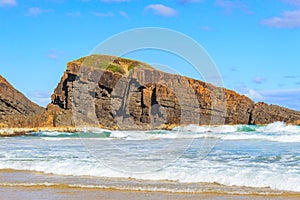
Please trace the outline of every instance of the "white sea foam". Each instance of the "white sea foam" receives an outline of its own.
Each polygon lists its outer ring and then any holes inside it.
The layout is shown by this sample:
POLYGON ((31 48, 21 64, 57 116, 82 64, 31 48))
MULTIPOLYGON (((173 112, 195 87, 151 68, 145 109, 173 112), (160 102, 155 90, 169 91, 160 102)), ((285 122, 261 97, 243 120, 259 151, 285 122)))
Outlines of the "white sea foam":
POLYGON ((178 127, 171 131, 111 131, 100 129, 93 135, 90 129, 86 130, 88 137, 84 137, 84 133, 80 133, 78 137, 74 137, 76 133, 43 132, 30 139, 24 137, 8 138, 0 141, 0 169, 31 170, 61 175, 130 178, 146 180, 167 180, 185 183, 197 183, 202 182, 217 183, 229 186, 268 187, 275 190, 300 191, 300 149, 298 143, 300 143, 300 129, 296 126, 290 126, 277 122, 266 126, 249 126, 245 125, 227 126, 202 126, 192 125, 185 127, 178 127), (166 160, 176 154, 182 142, 191 139, 198 141, 211 140, 211 138, 218 139, 223 142, 202 160, 198 157, 202 142, 196 143, 181 154, 175 162, 172 161, 159 170, 148 172, 149 162, 159 162, 155 160, 166 160), (119 166, 133 163, 126 163, 129 159, 124 155, 129 155, 138 160, 141 168, 145 167, 145 173, 137 173, 115 170, 119 166), (89 141, 94 142, 99 150, 100 156, 94 156, 87 150, 89 141), (168 148, 166 152, 162 151, 157 155, 153 151, 167 143, 175 148, 168 148), (99 137, 103 132, 108 133, 107 137, 99 137), (113 151, 115 148, 124 148, 119 151, 113 151), (257 139, 260 143, 254 143, 257 139), (244 140, 241 142, 235 140, 244 140))
POLYGON ((112 131, 103 129, 87 127, 81 129, 85 131, 82 133, 52 132, 45 132, 33 133, 33 135, 39 136, 46 140, 52 140, 49 137, 53 138, 53 140, 66 140, 70 138, 86 138, 86 137, 104 140, 118 139, 127 140, 146 140, 169 139, 186 139, 209 138, 213 138, 223 140, 263 140, 267 141, 296 143, 300 142, 300 127, 298 126, 287 125, 281 122, 276 122, 265 126, 237 125, 207 126, 190 125, 182 127, 177 127, 170 131, 164 131, 160 130, 154 131, 112 131))
POLYGON ((299 126, 287 125, 283 122, 276 122, 271 124, 270 124, 265 127, 258 128, 258 131, 266 132, 266 133, 270 132, 281 133, 299 133, 300 135, 300 128, 299 126))
POLYGON ((233 167, 234 162, 229 165, 204 161, 198 163, 193 165, 186 166, 187 163, 183 161, 179 162, 172 166, 153 173, 144 173, 136 174, 120 172, 114 170, 103 166, 92 161, 86 162, 71 160, 62 160, 64 161, 54 160, 56 161, 33 162, 33 163, 9 162, 4 163, 0 162, 0 169, 9 168, 23 170, 31 170, 61 175, 106 177, 115 178, 132 178, 144 180, 165 180, 176 181, 184 183, 217 183, 229 186, 263 187, 268 187, 275 190, 283 190, 300 192, 300 187, 299 183, 300 177, 299 171, 295 172, 291 172, 288 170, 278 170, 278 166, 270 164, 265 166, 259 166, 247 167, 239 166, 235 163, 235 167, 233 167))
POLYGON ((44 136, 52 137, 65 136, 71 136, 76 134, 77 133, 64 132, 60 132, 56 131, 50 132, 44 131, 46 132, 41 132, 29 133, 29 135, 44 136))
POLYGON ((96 127, 92 127, 84 126, 79 129, 83 132, 90 132, 97 133, 101 133, 107 131, 105 132, 110 132, 110 130, 100 128, 96 127))
POLYGON ((227 125, 219 126, 205 126, 191 125, 183 127, 177 127, 170 131, 111 131, 110 138, 118 139, 135 140, 145 140, 168 139, 186 139, 209 138, 213 138, 223 140, 258 140, 280 142, 287 142, 296 143, 300 142, 300 127, 296 126, 285 125, 285 124, 280 122, 276 122, 267 126, 260 126, 238 125, 231 126, 227 125))

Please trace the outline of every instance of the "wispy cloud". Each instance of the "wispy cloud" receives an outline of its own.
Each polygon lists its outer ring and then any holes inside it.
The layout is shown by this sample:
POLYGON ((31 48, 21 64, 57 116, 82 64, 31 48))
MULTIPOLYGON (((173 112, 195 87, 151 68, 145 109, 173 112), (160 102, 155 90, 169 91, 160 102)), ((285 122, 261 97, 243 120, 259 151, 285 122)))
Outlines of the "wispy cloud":
POLYGON ((271 27, 278 28, 299 28, 300 26, 300 10, 296 10, 294 11, 285 11, 280 14, 280 16, 267 19, 261 21, 261 24, 264 25, 271 27))
POLYGON ((249 88, 245 89, 244 90, 243 94, 251 99, 256 102, 262 101, 266 100, 266 96, 265 98, 259 91, 252 89, 247 89, 249 88))
POLYGON ((99 17, 113 17, 119 14, 121 16, 127 18, 129 17, 127 13, 123 11, 119 11, 118 13, 108 12, 92 12, 93 15, 99 17))
POLYGON ((177 2, 181 4, 185 4, 194 3, 202 2, 205 0, 177 0, 177 2))
POLYGON ((273 104, 287 107, 292 109, 299 110, 300 110, 300 89, 290 89, 270 90, 258 90, 246 88, 244 88, 240 93, 245 95, 251 99, 256 102, 263 101, 269 104, 273 104))
POLYGON ((0 7, 10 7, 17 6, 17 1, 15 0, 0 0, 0 7))
POLYGON ((284 76, 284 78, 291 79, 293 79, 300 78, 300 76, 298 75, 288 75, 284 76))
POLYGON ((32 7, 30 8, 29 8, 26 15, 29 16, 35 16, 39 15, 43 13, 41 8, 37 7, 32 7))
POLYGON ((269 103, 280 105, 288 107, 292 109, 300 110, 300 89, 283 89, 279 90, 272 90, 260 91, 262 95, 267 99, 265 100, 269 103))
POLYGON ((265 80, 263 77, 257 76, 253 78, 252 81, 257 84, 261 84, 266 81, 265 80))
POLYGON ((209 26, 203 26, 199 28, 202 30, 205 31, 213 31, 213 28, 209 26))
POLYGON ((145 10, 151 10, 157 15, 158 15, 166 17, 172 17, 177 15, 177 11, 174 9, 161 4, 152 4, 147 6, 146 5, 145 10))
POLYGON ((26 14, 26 16, 37 16, 42 14, 45 13, 53 12, 53 10, 49 9, 42 9, 38 7, 33 7, 29 8, 26 14))
POLYGON ((216 6, 219 7, 223 8, 225 13, 232 13, 236 10, 240 10, 245 13, 248 14, 253 14, 253 11, 249 10, 249 9, 246 4, 243 3, 238 0, 216 0, 215 3, 216 6))
POLYGON ((47 57, 52 60, 57 60, 65 53, 62 51, 54 50, 50 50, 47 54, 47 57))
POLYGON ((27 95, 31 100, 41 106, 42 106, 46 107, 49 102, 50 104, 51 100, 51 92, 37 91, 30 91, 27 95))
POLYGON ((300 6, 300 0, 283 0, 283 2, 293 5, 300 6))
POLYGON ((127 18, 128 18, 128 14, 127 13, 123 11, 119 11, 119 14, 124 17, 127 18))
POLYGON ((235 67, 230 67, 230 71, 233 72, 237 71, 237 68, 235 67))
POLYGON ((53 3, 57 3, 60 4, 65 2, 67 0, 46 0, 53 3))
POLYGON ((92 12, 93 15, 99 17, 111 17, 115 16, 114 13, 110 12, 102 13, 104 12, 92 12))
POLYGON ((78 12, 67 12, 66 15, 70 17, 77 17, 81 16, 81 12, 77 11, 78 12))
POLYGON ((132 0, 101 0, 102 2, 109 3, 118 3, 125 2, 129 2, 132 0))

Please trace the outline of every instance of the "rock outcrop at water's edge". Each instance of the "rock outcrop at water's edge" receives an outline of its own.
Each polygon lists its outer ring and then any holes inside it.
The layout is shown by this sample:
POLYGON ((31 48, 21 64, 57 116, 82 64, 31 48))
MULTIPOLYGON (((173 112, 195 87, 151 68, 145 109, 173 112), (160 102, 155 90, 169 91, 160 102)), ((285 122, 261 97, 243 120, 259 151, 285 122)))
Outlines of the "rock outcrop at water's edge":
POLYGON ((287 122, 285 123, 291 124, 300 125, 300 120, 299 122, 300 116, 300 112, 289 109, 275 105, 269 105, 263 102, 260 102, 255 104, 254 109, 253 109, 250 121, 251 124, 266 124, 271 123, 276 121, 287 122))
POLYGON ((4 79, 0 76, 0 127, 48 127, 65 127, 94 126, 103 128, 124 130, 131 129, 169 129, 179 125, 196 124, 202 125, 243 124, 267 124, 278 121, 294 124, 300 124, 300 112, 281 107, 260 102, 255 104, 252 100, 231 90, 215 86, 209 83, 177 75, 159 71, 144 63, 127 59, 101 55, 92 55, 68 63, 67 68, 51 97, 52 102, 44 109, 31 102, 23 95, 17 91, 4 79))
MULTIPOLYGON (((95 125, 111 129, 151 129, 170 128, 179 125, 193 124, 206 125, 233 124, 266 124, 278 121, 294 124, 300 121, 300 113, 296 111, 291 110, 277 106, 260 103, 255 104, 252 100, 231 90, 215 86, 211 84, 178 75, 170 74, 156 70, 147 64, 131 60, 109 56, 99 55, 94 55, 84 58, 68 63, 67 69, 52 96, 52 105, 57 106, 61 110, 73 118, 59 116, 57 119, 68 119, 68 123, 75 125, 80 125, 84 124, 95 125)), ((63 120, 53 122, 57 125, 66 122, 63 120)))

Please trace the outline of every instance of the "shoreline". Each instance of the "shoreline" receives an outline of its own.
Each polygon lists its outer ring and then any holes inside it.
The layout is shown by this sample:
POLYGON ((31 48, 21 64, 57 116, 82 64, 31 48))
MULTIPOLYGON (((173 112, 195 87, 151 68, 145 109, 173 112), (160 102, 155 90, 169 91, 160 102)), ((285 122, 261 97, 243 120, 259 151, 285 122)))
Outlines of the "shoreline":
POLYGON ((32 128, 0 128, 0 137, 7 137, 20 136, 24 136, 28 134, 28 133, 37 132, 69 132, 73 133, 82 131, 84 129, 81 127, 82 128, 78 127, 36 127, 32 128))
POLYGON ((115 130, 124 131, 128 131, 155 130, 171 130, 176 127, 181 126, 188 126, 189 124, 185 125, 181 125, 172 124, 168 125, 163 125, 157 129, 150 129, 146 127, 141 127, 141 129, 125 129, 123 130, 116 127, 111 128, 100 126, 87 125, 81 126, 65 126, 51 127, 53 126, 47 127, 26 127, 22 128, 16 127, 1 127, 0 125, 0 137, 24 136, 28 133, 37 132, 68 132, 72 133, 81 132, 88 130, 92 131, 96 129, 100 129, 112 131, 115 130))
MULTIPOLYGON (((25 136, 29 133, 38 132, 61 132, 76 133, 88 131, 94 131, 97 129, 101 129, 111 131, 117 130, 120 131, 138 131, 145 130, 143 131, 160 130, 172 130, 177 127, 185 127, 190 125, 194 125, 195 124, 190 124, 178 125, 172 124, 170 125, 165 125, 161 127, 160 128, 160 129, 125 129, 124 130, 116 128, 110 128, 99 126, 70 126, 48 127, 29 127, 21 128, 13 127, 15 128, 9 127, 0 127, 0 137, 8 137, 21 136, 25 136)), ((224 124, 222 125, 197 125, 195 126, 206 127, 212 127, 225 126, 223 125, 230 126, 240 126, 238 125, 247 126, 267 126, 268 124, 251 125, 247 124, 224 124)), ((285 123, 287 127, 288 126, 300 126, 300 125, 291 124, 285 123)))
POLYGON ((206 183, 202 182, 196 183, 183 183, 175 181, 161 180, 148 180, 129 178, 83 176, 61 175, 45 173, 37 171, 8 169, 0 169, 0 195, 1 193, 1 188, 25 190, 51 190, 56 191, 60 190, 71 191, 100 191, 105 193, 112 192, 117 194, 122 193, 130 193, 136 195, 151 193, 154 195, 161 194, 175 196, 200 196, 209 194, 215 196, 263 197, 294 197, 300 200, 300 192, 280 190, 276 190, 268 188, 237 186, 228 186, 215 183, 206 183))
POLYGON ((229 199, 233 200, 240 199, 258 199, 262 200, 273 199, 279 200, 284 199, 295 199, 295 200, 300 198, 300 194, 234 194, 218 193, 214 192, 192 193, 178 193, 155 191, 146 191, 124 190, 108 189, 69 187, 43 186, 13 186, 1 186, 0 190, 0 194, 3 199, 11 199, 13 196, 13 199, 24 199, 24 194, 27 199, 33 199, 39 196, 43 196, 45 200, 56 199, 72 199, 76 200, 87 199, 136 199, 151 200, 155 199, 160 200, 169 199, 180 200, 185 199, 189 200, 208 199, 229 199))

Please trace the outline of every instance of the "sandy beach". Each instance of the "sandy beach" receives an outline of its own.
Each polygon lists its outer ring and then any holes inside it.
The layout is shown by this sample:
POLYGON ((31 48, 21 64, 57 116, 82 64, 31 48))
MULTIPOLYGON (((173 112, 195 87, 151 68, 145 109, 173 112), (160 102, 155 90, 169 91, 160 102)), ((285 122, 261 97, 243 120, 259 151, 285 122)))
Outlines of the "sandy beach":
POLYGON ((18 137, 0 137, 0 191, 1 199, 162 199, 300 199, 299 176, 299 157, 300 147, 297 139, 299 127, 286 125, 281 123, 276 123, 266 126, 236 126, 206 127, 211 130, 208 132, 201 127, 192 127, 198 131, 188 132, 189 127, 183 127, 176 131, 115 131, 99 130, 86 130, 82 133, 75 132, 62 132, 58 129, 54 132, 41 131, 18 137), (216 144, 204 159, 200 159, 202 145, 216 144), (185 151, 181 151, 179 147, 186 143, 190 144, 185 151), (278 129, 286 131, 280 135, 271 132, 278 129), (171 156, 175 157, 181 152, 177 160, 170 160, 171 156), (219 132, 220 128, 227 130, 226 134, 219 132), (207 132, 216 138, 206 138, 207 132), (169 146, 163 151, 157 151, 161 148, 169 146), (128 166, 138 171, 130 171, 128 166), (156 168, 170 162, 164 167, 156 168))
POLYGON ((94 199, 103 199, 107 200, 124 199, 128 199, 135 200, 133 199, 154 200, 180 200, 184 199, 187 200, 210 199, 221 199, 236 200, 241 199, 245 200, 256 199, 263 200, 272 199, 276 200, 287 199, 299 199, 300 195, 261 195, 233 195, 213 193, 194 194, 182 193, 151 192, 122 191, 118 190, 89 189, 60 187, 1 187, 0 190, 1 199, 6 200, 12 199, 16 200, 27 199, 42 199, 46 200, 57 199, 71 200, 94 199))
POLYGON ((208 199, 228 199, 232 200, 239 199, 298 199, 300 198, 300 193, 296 193, 280 191, 274 191, 267 188, 257 188, 231 187, 214 184, 205 183, 201 184, 191 184, 187 186, 191 188, 197 187, 205 192, 177 192, 188 185, 172 182, 165 181, 159 182, 143 181, 131 179, 114 179, 87 177, 60 176, 51 174, 45 174, 37 172, 26 171, 5 169, 7 170, 0 170, 0 193, 1 199, 6 200, 15 199, 13 200, 30 199, 46 199, 44 200, 61 199, 79 200, 86 199, 106 199, 104 200, 122 199, 164 200, 167 199, 178 200, 185 199, 185 200, 208 199), (160 191, 166 186, 173 189, 172 192, 160 191), (147 188, 153 187, 157 189, 157 191, 147 191, 147 188), (97 182, 99 187, 99 189, 91 184, 97 182), (135 188, 132 190, 125 187, 135 188))

